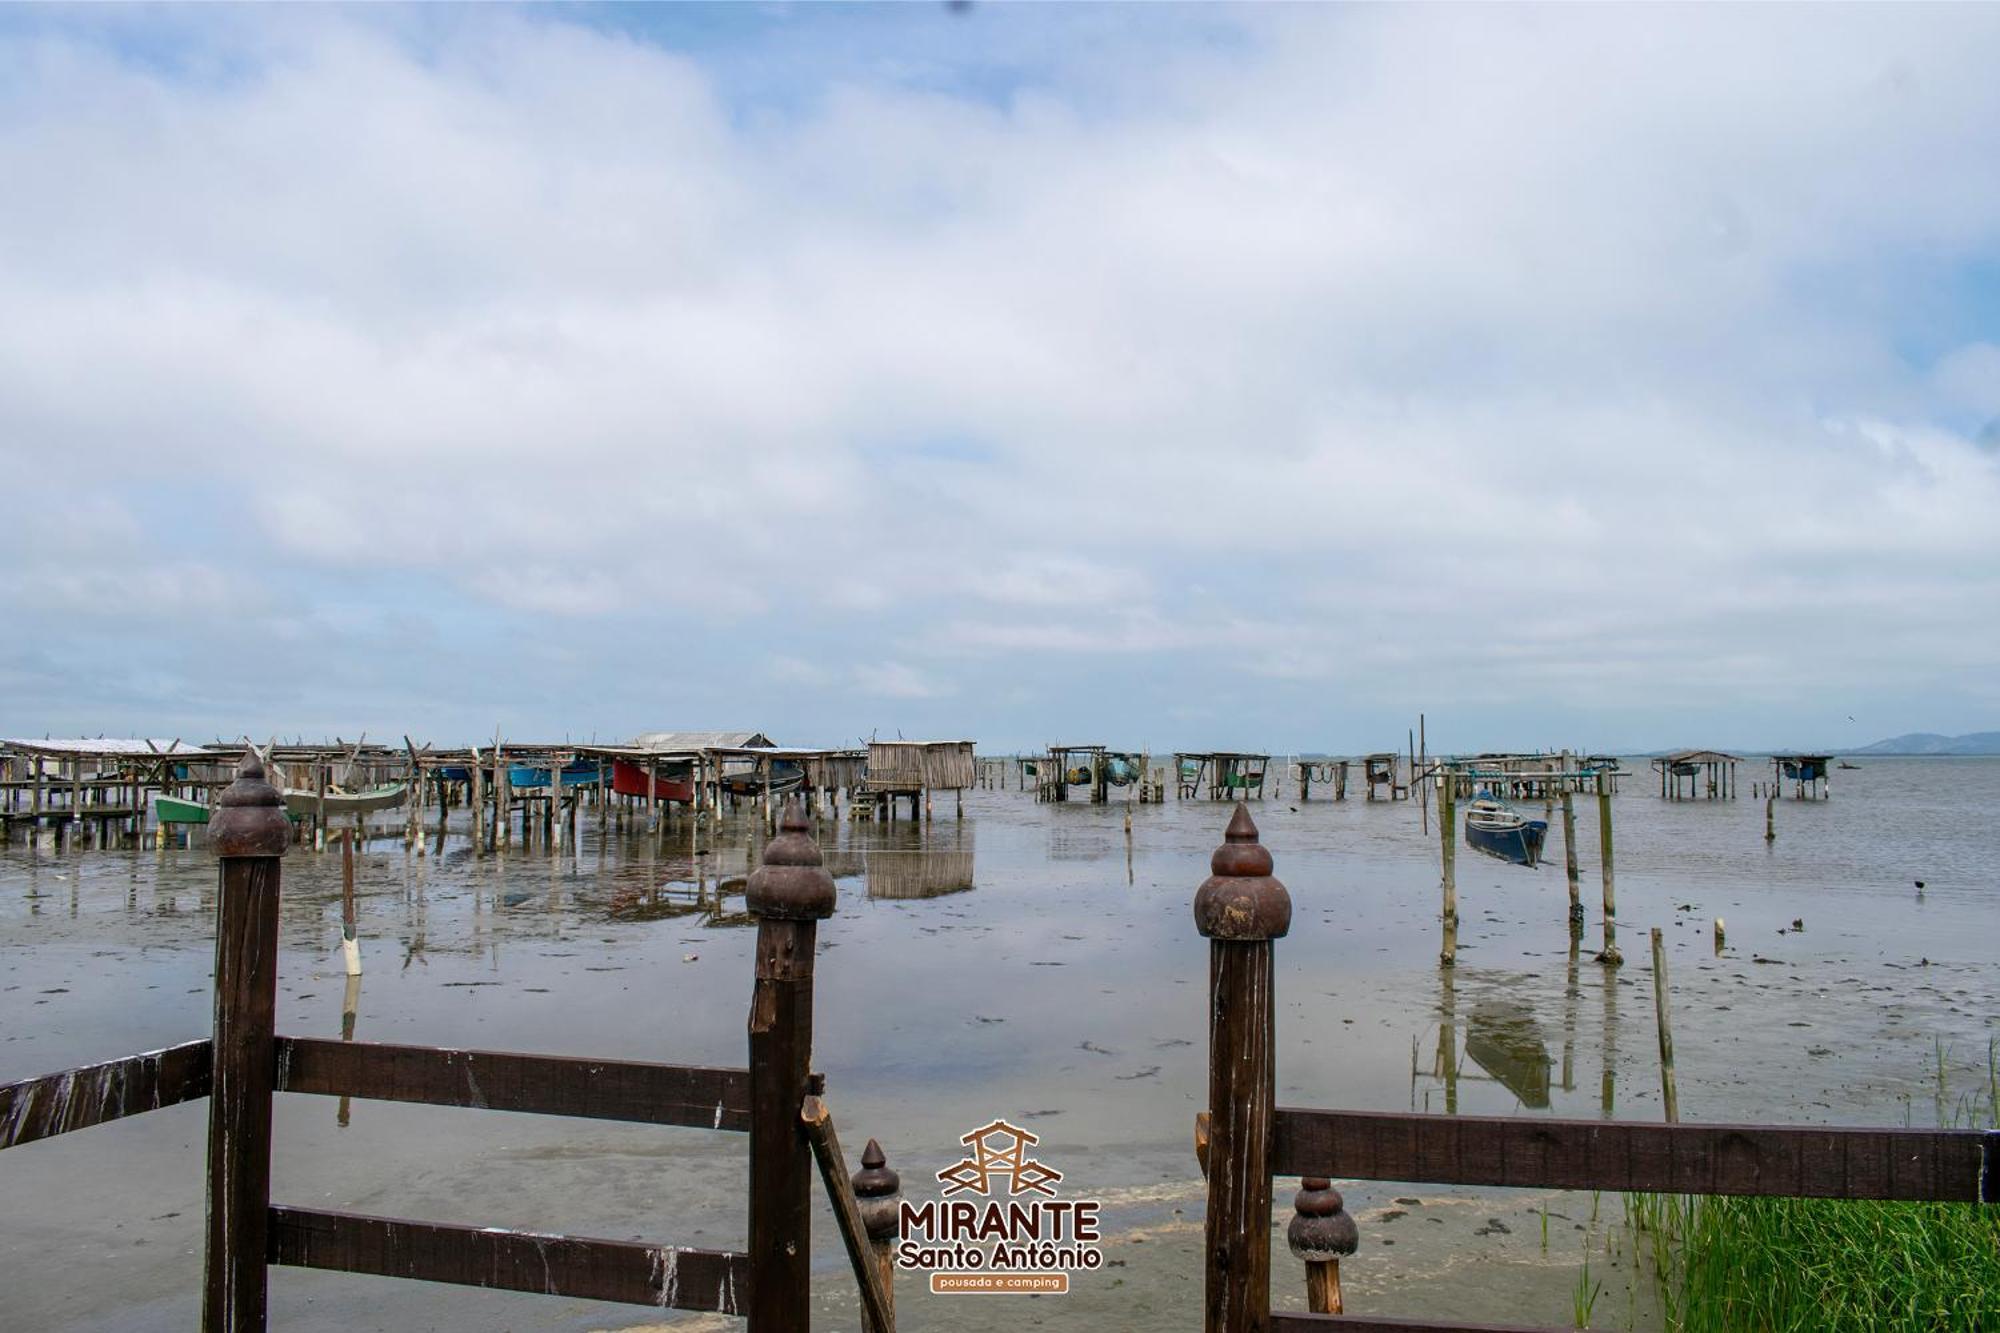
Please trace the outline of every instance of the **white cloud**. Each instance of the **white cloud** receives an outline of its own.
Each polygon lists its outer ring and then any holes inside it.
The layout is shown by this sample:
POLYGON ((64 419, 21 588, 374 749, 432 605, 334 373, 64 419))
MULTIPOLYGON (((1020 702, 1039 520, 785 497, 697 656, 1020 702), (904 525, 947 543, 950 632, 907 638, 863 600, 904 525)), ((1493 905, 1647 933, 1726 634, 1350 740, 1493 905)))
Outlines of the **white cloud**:
POLYGON ((1241 42, 1173 46, 1112 24, 1012 100, 958 94, 930 65, 920 87, 858 73, 776 115, 743 108, 703 61, 561 20, 494 11, 415 39, 391 18, 338 13, 175 19, 230 77, 190 77, 121 56, 98 25, 49 25, 1 42, 0 452, 88 456, 102 486, 52 501, 66 527, 125 534, 67 557, 64 575, 88 596, 138 547, 173 548, 175 523, 133 498, 198 474, 205 505, 252 516, 238 552, 303 595, 361 572, 448 589, 463 614, 641 621, 660 634, 804 635, 788 661, 875 662, 840 678, 889 698, 942 699, 956 689, 882 653, 1017 666, 1053 653, 1391 698, 1462 688, 1537 708, 1551 681, 1609 697, 1724 689, 1807 648, 1830 675, 1917 697, 1953 668, 1999 659, 2000 482, 1953 414, 2000 414, 2000 350, 1979 334, 1925 368, 1897 352, 1912 274, 2000 254, 2000 17, 1994 10, 1522 10, 1230 9, 1241 42), (962 457, 900 447, 933 438, 977 441, 962 457), (1865 651, 1893 632, 1915 653, 1865 651))

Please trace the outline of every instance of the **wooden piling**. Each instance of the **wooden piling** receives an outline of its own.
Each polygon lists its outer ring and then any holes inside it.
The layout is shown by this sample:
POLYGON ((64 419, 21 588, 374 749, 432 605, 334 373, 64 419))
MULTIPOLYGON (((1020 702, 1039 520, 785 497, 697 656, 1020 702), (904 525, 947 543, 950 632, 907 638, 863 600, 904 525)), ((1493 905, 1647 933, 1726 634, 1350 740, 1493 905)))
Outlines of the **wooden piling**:
POLYGON ((1561 799, 1562 815, 1561 825, 1564 845, 1565 869, 1569 900, 1569 925, 1573 935, 1581 934, 1586 916, 1580 900, 1580 884, 1575 832, 1575 818, 1573 797, 1569 780, 1565 779, 1562 785, 1561 799))
POLYGON ((1222 844, 1211 858, 1212 873, 1195 895, 1194 914, 1199 933, 1210 940, 1209 1171, 1205 1230, 1204 1333, 1243 1333, 1268 1327, 1270 1308, 1269 1272, 1272 1187, 1269 1162, 1275 1109, 1273 942, 1288 932, 1292 908, 1286 888, 1272 875, 1273 863, 1245 806, 1239 800, 1222 844))
POLYGON ((1597 961, 1608 966, 1617 966, 1624 962, 1616 944, 1614 846, 1610 791, 1604 775, 1600 772, 1596 778, 1596 791, 1598 804, 1602 885, 1603 947, 1597 961))
POLYGON ((358 945, 355 888, 355 841, 360 832, 357 828, 347 831, 343 839, 342 892, 342 952, 346 976, 357 977, 362 973, 358 945))
POLYGON ((1668 1003, 1669 984, 1661 928, 1653 927, 1650 933, 1656 1018, 1665 1119, 1670 1123, 1678 1123, 1678 1108, 1673 1041, 1668 1003))
POLYGON ((1440 954, 1440 964, 1447 967, 1455 965, 1456 927, 1459 920, 1455 876, 1456 834, 1456 797, 1452 775, 1446 774, 1439 788, 1439 831, 1441 858, 1441 918, 1445 925, 1446 931, 1440 954))
POLYGON ((266 1327, 267 1270, 272 1097, 275 1074, 274 1024, 281 859, 289 834, 279 791, 266 780, 263 763, 253 748, 239 764, 235 782, 221 794, 207 834, 219 857, 214 997, 213 1074, 208 1133, 207 1212, 203 1322, 204 1333, 253 1333, 266 1327))
POLYGON ((1767 844, 1775 841, 1775 832, 1774 811, 1775 795, 1767 790, 1765 801, 1765 840, 1767 844))
POLYGON ((799 1116, 810 1078, 814 957, 817 921, 831 915, 837 894, 797 801, 788 804, 780 835, 765 848, 763 862, 746 884, 746 906, 758 923, 754 988, 749 1020, 750 1119, 749 1290, 746 1309, 749 1333, 790 1333, 810 1327, 810 1240, 812 1148, 799 1116))

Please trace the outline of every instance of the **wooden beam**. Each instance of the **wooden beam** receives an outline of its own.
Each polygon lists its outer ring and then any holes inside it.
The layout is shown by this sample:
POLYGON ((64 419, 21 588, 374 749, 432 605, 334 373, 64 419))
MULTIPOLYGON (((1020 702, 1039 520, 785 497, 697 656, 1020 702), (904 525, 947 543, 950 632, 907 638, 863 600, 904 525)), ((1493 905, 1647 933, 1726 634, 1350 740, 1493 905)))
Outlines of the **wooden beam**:
POLYGON ((893 1302, 884 1289, 858 1205, 830 1113, 821 1097, 812 1094, 805 1099, 799 1115, 809 1138, 858 1286, 864 1314, 864 1327, 894 1333, 893 1302))
POLYGON ((1288 1313, 1274 1313, 1269 1326, 1271 1333, 1562 1333, 1556 1326, 1431 1321, 1368 1316, 1288 1313))
POLYGON ((169 1048, 0 1085, 0 1150, 208 1096, 211 1092, 213 1043, 205 1038, 169 1048))
POLYGON ((1279 1108, 1270 1157, 1272 1175, 1326 1174, 1338 1178, 1422 1183, 1726 1195, 2000 1202, 2000 1131, 1783 1127, 1437 1116, 1279 1108))
POLYGON ((284 1207, 270 1208, 271 1263, 646 1306, 737 1314, 747 1292, 747 1256, 738 1253, 492 1228, 479 1228, 284 1207))
POLYGON ((737 1131, 749 1128, 749 1076, 746 1070, 627 1061, 282 1037, 277 1039, 278 1091, 737 1131))

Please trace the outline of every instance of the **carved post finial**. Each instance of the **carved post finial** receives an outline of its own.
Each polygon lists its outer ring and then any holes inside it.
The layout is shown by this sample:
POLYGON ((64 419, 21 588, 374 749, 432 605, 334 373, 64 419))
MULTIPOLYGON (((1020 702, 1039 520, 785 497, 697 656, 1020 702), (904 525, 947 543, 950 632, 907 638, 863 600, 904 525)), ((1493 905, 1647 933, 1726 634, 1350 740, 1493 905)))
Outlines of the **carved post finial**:
POLYGON ((217 855, 224 857, 259 856, 282 856, 289 840, 289 827, 284 813, 282 796, 266 777, 264 764, 253 746, 247 749, 237 768, 235 781, 219 795, 208 828, 207 839, 217 855))
POLYGON ((1308 1308, 1315 1313, 1338 1314, 1344 1312, 1339 1273, 1339 1259, 1353 1255, 1358 1247, 1358 1230, 1351 1216, 1345 1212, 1343 1198, 1325 1177, 1305 1177, 1294 1200, 1295 1214, 1287 1229, 1287 1242, 1292 1254, 1307 1265, 1308 1308))
POLYGON ((851 1181, 865 1229, 872 1241, 892 1240, 897 1232, 901 1199, 899 1174, 886 1165, 886 1157, 878 1142, 871 1138, 862 1153, 860 1170, 853 1173, 851 1181))
POLYGON ((780 825, 780 833, 764 848, 762 865, 750 876, 746 885, 746 906, 753 915, 773 919, 816 920, 831 916, 836 902, 836 891, 832 877, 823 867, 822 854, 810 834, 810 825, 796 796, 787 803, 780 825))
POLYGON ((1194 900, 1195 921, 1202 936, 1214 939, 1249 941, 1279 939, 1288 932, 1292 906, 1287 888, 1271 874, 1275 864, 1269 850, 1261 845, 1256 827, 1244 802, 1238 802, 1221 844, 1211 856, 1211 876, 1200 886, 1194 900))

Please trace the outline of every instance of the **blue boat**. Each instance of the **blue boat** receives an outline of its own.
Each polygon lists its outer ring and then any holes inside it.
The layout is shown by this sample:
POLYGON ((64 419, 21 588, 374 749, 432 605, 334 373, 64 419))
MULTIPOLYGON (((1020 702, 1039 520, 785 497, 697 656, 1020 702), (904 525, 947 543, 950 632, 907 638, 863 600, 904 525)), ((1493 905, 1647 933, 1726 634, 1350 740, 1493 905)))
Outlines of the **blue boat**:
MULTIPOLYGON (((561 770, 561 783, 564 788, 586 787, 597 784, 602 774, 601 764, 593 760, 575 760, 561 770)), ((550 770, 546 767, 539 767, 523 764, 510 764, 509 769, 509 784, 515 790, 547 788, 550 784, 550 770)))
POLYGON ((1546 821, 1527 819, 1483 793, 1468 805, 1465 822, 1465 836, 1469 846, 1500 859, 1532 868, 1539 863, 1548 825, 1546 821))

